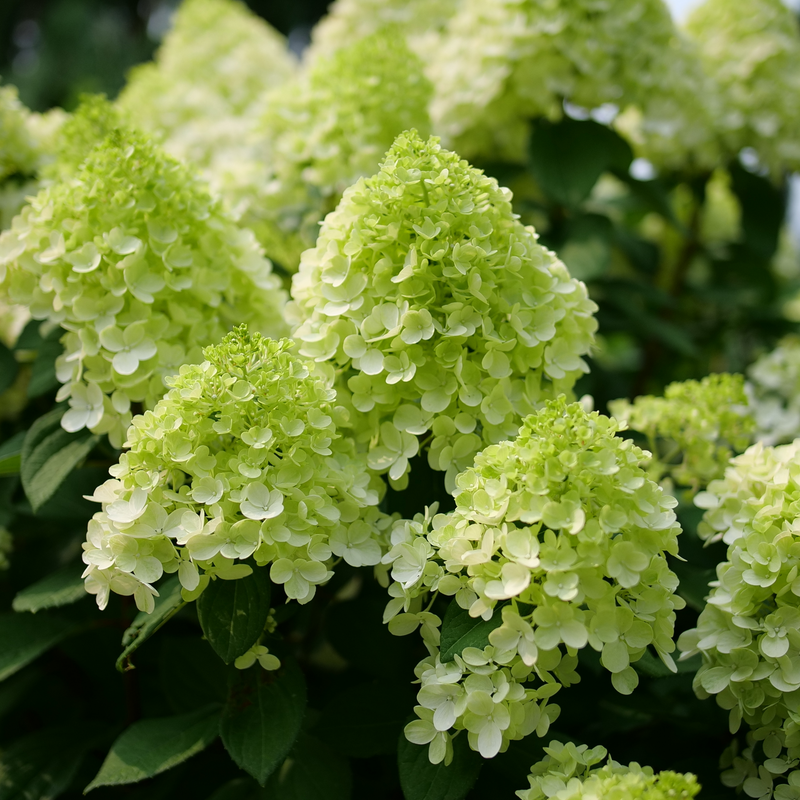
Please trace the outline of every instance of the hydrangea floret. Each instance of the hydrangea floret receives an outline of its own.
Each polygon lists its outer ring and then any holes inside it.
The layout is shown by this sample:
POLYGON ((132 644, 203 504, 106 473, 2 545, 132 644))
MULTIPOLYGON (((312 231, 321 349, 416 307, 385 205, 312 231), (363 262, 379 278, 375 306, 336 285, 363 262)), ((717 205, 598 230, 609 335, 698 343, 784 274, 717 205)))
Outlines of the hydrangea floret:
POLYGON ((341 395, 349 395, 357 436, 368 445, 370 467, 387 474, 394 485, 404 487, 410 459, 420 451, 420 437, 430 445, 429 462, 434 469, 444 471, 450 488, 457 473, 472 464, 473 455, 486 445, 515 435, 523 417, 557 394, 567 392, 588 368, 583 358, 592 346, 596 323, 584 284, 574 279, 554 254, 538 244, 534 229, 521 224, 511 208, 511 193, 432 138, 425 141, 412 131, 399 135, 376 176, 355 183, 324 222, 316 247, 304 253, 287 311, 302 353, 319 361, 331 360, 340 372, 341 395))
POLYGON ((609 758, 606 764, 600 765, 608 753, 604 747, 589 748, 585 745, 552 741, 544 749, 545 757, 532 767, 528 780, 531 788, 514 793, 522 800, 597 800, 602 797, 617 800, 689 800, 697 795, 701 788, 694 775, 665 771, 656 773, 649 767, 643 767, 634 762, 625 766, 609 758))
MULTIPOLYGON (((382 482, 370 474, 338 427, 343 411, 337 406, 329 372, 293 354, 291 340, 268 340, 241 327, 204 351, 204 363, 184 366, 168 382, 171 388, 153 410, 133 419, 119 464, 110 470, 113 477, 97 489, 93 497, 103 508, 91 519, 84 551, 86 588, 104 609, 112 592, 134 596, 139 609, 153 611, 154 584, 164 572, 177 573, 187 599, 195 599, 213 576, 231 580, 250 574, 250 567, 240 562, 252 558, 259 567, 270 566, 270 580, 283 586, 287 598, 306 604, 314 597, 316 587, 330 579, 334 556, 354 566, 375 565, 381 560, 380 527, 386 523, 377 508, 382 482)), ((267 653, 252 651, 256 661, 267 653)))
MULTIPOLYGON (((694 689, 701 699, 714 695, 721 707, 730 711, 730 730, 735 733, 743 721, 752 731, 749 752, 726 775, 728 785, 743 784, 749 797, 771 796, 773 782, 780 774, 790 781, 783 791, 800 785, 800 704, 800 542, 798 512, 800 505, 800 439, 792 444, 768 447, 759 442, 734 459, 722 480, 713 481, 694 501, 705 512, 697 533, 708 542, 721 540, 728 545, 726 560, 717 566, 717 576, 695 629, 683 633, 678 641, 684 659, 700 652, 703 662, 694 679, 694 689), (752 744, 767 758, 759 767, 755 763, 752 744)), ((796 797, 781 792, 775 789, 775 797, 796 797)))
POLYGON ((451 736, 466 728, 471 747, 489 758, 532 731, 544 737, 559 708, 546 703, 560 688, 578 682, 576 653, 587 645, 598 652, 616 690, 629 695, 639 682, 633 664, 645 656, 650 646, 671 670, 675 613, 685 602, 674 594, 679 581, 669 568, 666 554, 677 555, 680 529, 673 509, 678 502, 648 478, 640 463, 646 455, 630 441, 616 436, 622 424, 559 398, 526 419, 516 439, 490 446, 476 456, 474 466, 457 476, 456 511, 393 524, 389 550, 382 560, 392 579, 385 616, 391 632, 402 635, 420 627, 431 655, 419 665, 418 720, 407 725, 406 734, 413 743, 428 744, 433 763, 449 758, 451 736), (427 609, 437 593, 450 597, 473 618, 496 621, 485 647, 468 647, 446 662, 439 651, 439 619, 427 609))
POLYGON ((800 337, 791 335, 783 338, 774 349, 758 358, 747 371, 750 384, 750 402, 756 422, 757 430, 756 438, 767 445, 788 443, 800 436, 800 337))
POLYGON ((721 373, 707 376, 700 381, 690 380, 667 385, 663 397, 639 396, 632 402, 619 399, 608 404, 612 414, 632 429, 646 435, 652 456, 649 466, 650 477, 657 481, 668 475, 680 485, 690 487, 695 491, 722 476, 730 458, 752 444, 756 421, 748 404, 743 375, 721 373))
POLYGON ((430 126, 427 107, 433 90, 423 73, 422 62, 408 48, 398 30, 390 29, 374 33, 326 57, 313 62, 301 77, 271 94, 255 132, 263 171, 251 169, 238 184, 233 180, 224 190, 238 208, 246 208, 242 221, 253 228, 270 257, 290 272, 296 272, 302 251, 315 245, 321 220, 335 207, 345 189, 362 177, 375 173, 383 156, 399 133, 413 126, 428 134, 430 126))
POLYGON ((118 128, 93 150, 69 181, 57 182, 43 189, 15 219, 11 229, 0 236, 0 293, 10 302, 28 305, 34 319, 46 319, 64 328, 64 353, 57 359, 57 377, 63 385, 57 397, 70 403, 61 425, 68 431, 87 429, 108 435, 118 447, 130 420, 131 402, 152 407, 165 391, 164 379, 188 361, 200 360, 202 347, 220 339, 238 321, 275 336, 286 331, 281 311, 285 296, 251 231, 237 227, 196 176, 136 131, 118 128))

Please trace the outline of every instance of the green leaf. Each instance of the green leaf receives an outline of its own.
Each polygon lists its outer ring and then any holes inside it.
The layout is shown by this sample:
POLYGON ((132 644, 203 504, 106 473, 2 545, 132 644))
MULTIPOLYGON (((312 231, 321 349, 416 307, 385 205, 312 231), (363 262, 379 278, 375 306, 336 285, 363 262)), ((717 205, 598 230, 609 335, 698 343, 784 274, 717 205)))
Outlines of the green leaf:
POLYGON ((23 443, 26 433, 25 431, 20 431, 9 439, 0 445, 0 476, 19 474, 21 463, 21 455, 23 443))
POLYGON ((32 399, 43 395, 60 386, 56 373, 55 362, 57 358, 63 351, 63 347, 59 341, 45 340, 38 349, 36 358, 32 365, 30 379, 27 389, 27 396, 32 399))
POLYGON ((442 763, 435 765, 431 764, 428 757, 428 747, 416 745, 407 741, 404 736, 400 737, 398 748, 398 764, 401 786, 405 800, 462 800, 476 781, 482 765, 482 757, 469 749, 466 736, 462 734, 453 739, 454 758, 450 765, 446 766, 442 763))
POLYGON ((21 453, 21 477, 25 493, 34 511, 38 510, 54 493, 67 476, 86 458, 99 440, 99 436, 86 431, 75 433, 69 433, 60 427, 60 420, 64 413, 63 408, 56 408, 36 421, 27 433, 24 440, 21 453))
POLYGON ((212 581, 197 600, 198 617, 204 634, 214 650, 226 664, 230 664, 253 646, 264 631, 270 609, 271 585, 266 568, 256 567, 250 575, 242 579, 228 581, 217 579, 212 581))
POLYGON ((335 754, 331 749, 316 739, 307 735, 300 735, 282 769, 275 773, 269 781, 268 794, 270 800, 344 800, 350 800, 352 788, 352 776, 348 761, 335 754))
POLYGON ((0 395, 12 386, 16 377, 18 370, 18 364, 12 351, 2 343, 0 341, 0 395))
POLYGON ((43 609, 62 606, 74 603, 88 596, 81 575, 80 566, 76 564, 62 569, 49 575, 24 589, 17 594, 13 600, 12 607, 17 612, 36 612, 43 609))
POLYGON ((217 656, 207 642, 195 634, 191 635, 174 635, 160 636, 159 674, 162 690, 172 710, 176 713, 187 713, 199 707, 213 703, 223 704, 227 697, 228 669, 217 656), (174 691, 175 686, 180 686, 180 691, 174 691))
POLYGON ((782 186, 777 186, 767 178, 750 172, 737 163, 733 163, 730 168, 733 189, 740 203, 742 212, 742 225, 746 246, 756 254, 767 261, 771 260, 778 246, 780 229, 786 216, 786 189, 782 186))
POLYGON ((222 740, 233 761, 252 776, 263 786, 274 770, 279 767, 291 749, 300 731, 306 707, 306 689, 303 674, 293 660, 281 656, 282 666, 277 672, 268 672, 257 666, 238 672, 232 678, 228 699, 222 714, 220 729, 222 740))
POLYGON ((185 715, 138 721, 124 731, 112 746, 97 775, 85 789, 85 794, 97 787, 134 783, 159 774, 183 762, 206 748, 219 734, 220 706, 213 705, 185 715))
POLYGON ((150 614, 141 612, 134 618, 133 622, 123 635, 122 644, 124 649, 116 661, 116 668, 120 671, 126 671, 133 668, 130 657, 140 646, 163 626, 185 603, 181 596, 181 586, 177 577, 173 577, 162 584, 159 589, 160 596, 156 598, 154 611, 150 614))
POLYGON ((453 661, 456 655, 460 656, 464 649, 468 647, 484 648, 488 643, 488 635, 503 623, 499 604, 494 610, 492 618, 486 622, 480 618, 473 618, 453 600, 448 607, 442 623, 440 648, 441 652, 440 658, 442 662, 453 661))
POLYGON ((62 619, 50 615, 33 616, 26 614, 7 613, 0 616, 0 681, 5 679, 32 661, 67 637, 75 630, 75 626, 69 625, 62 619))
POLYGON ((541 119, 535 123, 531 136, 529 169, 532 175, 544 192, 553 200, 563 205, 574 207, 581 203, 590 193, 601 174, 612 169, 626 172, 632 160, 632 149, 616 132, 592 120, 580 121, 565 117, 559 123, 541 119))

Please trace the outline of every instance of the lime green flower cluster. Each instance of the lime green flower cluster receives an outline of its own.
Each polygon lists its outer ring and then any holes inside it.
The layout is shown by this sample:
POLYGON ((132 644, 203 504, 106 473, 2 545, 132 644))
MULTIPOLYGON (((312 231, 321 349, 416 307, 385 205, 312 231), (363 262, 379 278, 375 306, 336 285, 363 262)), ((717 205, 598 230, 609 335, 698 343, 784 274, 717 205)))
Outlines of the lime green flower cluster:
POLYGON ((173 27, 167 35, 154 61, 134 68, 119 100, 120 105, 134 117, 138 126, 164 137, 164 145, 173 155, 191 160, 207 170, 206 178, 213 179, 220 170, 233 169, 229 161, 245 164, 248 160, 246 131, 261 111, 266 93, 289 80, 296 73, 297 65, 282 36, 237 0, 184 0, 175 15, 173 27))
POLYGON ((429 461, 434 469, 446 471, 448 487, 484 445, 515 435, 522 418, 556 395, 568 392, 587 367, 583 359, 593 343, 595 305, 554 254, 538 244, 534 229, 521 225, 511 208, 511 193, 432 138, 424 142, 414 131, 399 135, 377 174, 350 187, 335 211, 326 218, 315 249, 306 251, 292 286, 293 301, 286 308, 303 354, 319 361, 331 360, 341 372, 341 390, 354 408, 356 435, 369 445, 369 465, 404 487, 410 459, 420 451, 419 435, 430 441, 429 461))
POLYGON ((406 728, 409 740, 430 744, 431 760, 446 758, 451 728, 467 730, 471 746, 487 758, 532 731, 543 737, 559 710, 545 703, 563 686, 576 682, 577 651, 588 645, 598 652, 616 690, 629 695, 639 682, 633 666, 651 646, 670 670, 676 669, 672 659, 675 612, 685 604, 675 593, 678 581, 667 565, 666 553, 677 555, 679 527, 673 509, 678 502, 647 477, 639 464, 645 454, 630 441, 616 437, 620 423, 559 398, 526 419, 516 440, 489 446, 475 458, 475 465, 458 476, 455 512, 393 525, 389 550, 381 561, 391 570, 390 600, 385 615, 390 631, 402 635, 420 626, 431 656, 419 666, 418 720, 406 728), (438 620, 421 608, 434 591, 452 597, 471 617, 497 621, 485 648, 470 647, 445 664, 438 652, 438 620), (537 687, 523 684, 539 679, 537 687))
MULTIPOLYGON (((695 504, 707 510, 697 532, 703 539, 728 543, 727 559, 717 566, 717 577, 695 629, 686 632, 678 639, 683 659, 700 652, 704 661, 694 680, 695 691, 702 699, 715 694, 719 706, 730 710, 730 728, 735 733, 744 720, 768 757, 762 769, 771 774, 782 774, 796 765, 800 755, 800 551, 798 512, 800 505, 800 441, 787 445, 766 448, 759 442, 732 460, 723 480, 711 482, 707 491, 696 496, 695 504)), ((739 775, 743 781, 749 777, 745 771, 739 775)))
POLYGON ((752 387, 750 402, 757 428, 757 439, 768 445, 790 442, 800 435, 800 337, 792 335, 783 338, 775 349, 760 357, 747 371, 752 387))
POLYGON ((700 62, 689 44, 683 40, 662 0, 627 0, 603 5, 590 0, 500 0, 490 3, 479 0, 463 0, 431 56, 428 73, 437 91, 431 110, 435 130, 445 137, 446 142, 469 158, 524 160, 530 117, 560 118, 564 99, 589 110, 611 103, 618 111, 634 105, 638 110, 635 124, 628 122, 643 142, 653 138, 653 151, 667 158, 671 152, 708 147, 712 127, 700 62))
POLYGON ((253 557, 259 566, 269 565, 272 582, 283 585, 288 598, 304 603, 312 599, 318 585, 330 579, 333 554, 356 566, 378 564, 381 554, 379 539, 383 517, 377 509, 381 481, 369 474, 363 460, 355 456, 352 442, 342 437, 337 420, 343 411, 335 403, 332 380, 325 370, 292 354, 290 340, 267 340, 243 327, 229 333, 219 345, 206 347, 201 365, 186 365, 168 381, 171 388, 153 410, 133 419, 119 464, 110 470, 114 478, 97 489, 93 498, 104 506, 91 520, 84 549, 86 587, 103 609, 111 592, 135 596, 139 609, 153 609, 154 583, 166 572, 177 572, 187 599, 193 599, 204 589, 212 575, 231 580, 250 574, 250 566, 235 563, 253 557))
POLYGON ((753 440, 755 422, 748 404, 743 375, 721 373, 710 375, 699 381, 692 380, 673 383, 666 387, 664 397, 640 396, 632 403, 626 400, 614 400, 608 405, 614 417, 626 423, 628 427, 645 435, 652 453, 649 472, 652 479, 658 481, 668 474, 680 485, 691 487, 695 490, 722 476, 730 458, 744 450, 753 440))
POLYGON ((754 148, 763 164, 778 176, 783 170, 800 168, 800 33, 795 15, 781 0, 739 0, 733 3, 722 0, 707 0, 689 16, 686 27, 688 34, 698 42, 706 71, 719 86, 723 104, 716 124, 725 141, 729 154, 735 157, 745 146, 754 148))
POLYGON ((63 385, 57 399, 71 401, 61 425, 68 431, 89 430, 108 434, 113 444, 121 445, 133 401, 151 408, 164 392, 164 378, 186 362, 200 359, 201 347, 221 338, 236 322, 246 321, 267 333, 279 335, 285 330, 281 309, 285 297, 251 232, 237 227, 194 174, 134 130, 116 129, 85 159, 71 180, 46 186, 14 220, 12 228, 0 235, 0 289, 5 300, 29 306, 32 317, 58 323, 67 331, 62 339, 64 352, 57 362, 57 376, 63 385))
POLYGON ((240 185, 227 185, 224 191, 238 207, 248 207, 242 220, 256 232, 268 255, 290 272, 296 271, 302 251, 314 246, 322 218, 335 207, 345 189, 361 177, 375 173, 384 154, 401 131, 414 127, 429 131, 428 104, 433 90, 423 74, 422 63, 408 48, 397 31, 387 30, 364 38, 326 58, 316 61, 297 82, 290 83, 270 95, 256 134, 260 140, 262 172, 250 170, 240 185))
POLYGON ((665 771, 655 774, 650 767, 642 767, 635 762, 624 766, 610 759, 604 766, 598 766, 608 753, 602 746, 588 749, 586 745, 564 744, 553 740, 544 750, 546 754, 545 758, 533 766, 528 779, 531 788, 515 792, 521 800, 597 800, 602 797, 611 800, 689 800, 697 795, 701 789, 694 775, 665 771))

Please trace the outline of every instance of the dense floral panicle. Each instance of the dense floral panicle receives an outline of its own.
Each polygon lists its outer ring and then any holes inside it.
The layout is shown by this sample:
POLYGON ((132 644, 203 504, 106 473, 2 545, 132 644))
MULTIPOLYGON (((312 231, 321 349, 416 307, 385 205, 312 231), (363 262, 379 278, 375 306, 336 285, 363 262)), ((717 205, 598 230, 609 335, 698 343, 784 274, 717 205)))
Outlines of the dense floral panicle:
POLYGON ((29 122, 31 113, 19 100, 16 87, 8 85, 0 87, 0 183, 13 175, 29 177, 35 174, 39 165, 40 155, 40 146, 33 136, 29 122))
POLYGON ((32 316, 62 325, 64 353, 57 361, 57 376, 63 385, 58 399, 71 401, 61 425, 72 432, 85 428, 109 435, 113 443, 120 444, 130 418, 131 401, 151 407, 164 394, 164 377, 175 372, 181 364, 200 358, 200 347, 217 340, 237 322, 245 321, 264 332, 279 335, 286 329, 282 317, 283 293, 251 232, 237 227, 191 171, 171 158, 137 132, 117 128, 86 158, 71 180, 46 186, 14 220, 12 228, 0 235, 0 289, 5 300, 29 306, 32 316))
MULTIPOLYGON (((757 443, 732 461, 723 479, 711 483, 706 491, 696 496, 695 503, 706 510, 697 533, 708 541, 723 540, 728 546, 726 560, 717 566, 717 577, 695 629, 683 633, 678 642, 684 658, 700 652, 704 661, 695 678, 695 690, 701 698, 716 694, 718 705, 730 710, 731 730, 735 733, 742 720, 751 727, 756 741, 762 742, 769 758, 777 758, 782 749, 788 750, 787 760, 800 758, 800 579, 797 574, 800 569, 800 439, 792 444, 770 447, 757 443)), ((774 769, 767 760, 765 770, 781 774, 785 769, 774 769)))
POLYGON ((797 20, 792 10, 780 0, 707 0, 690 15, 686 30, 698 43, 706 70, 721 88, 722 108, 716 123, 726 142, 730 155, 735 156, 744 147, 754 148, 763 164, 777 175, 785 169, 797 169, 800 164, 800 33, 797 20))
POLYGON ((554 254, 538 244, 534 229, 522 225, 511 209, 511 193, 432 138, 425 142, 413 131, 399 136, 377 174, 350 187, 336 210, 325 219, 316 248, 305 252, 292 289, 293 302, 287 308, 303 353, 320 361, 331 359, 342 370, 341 389, 350 395, 358 435, 369 442, 371 468, 388 472, 390 480, 403 484, 409 461, 419 450, 418 436, 432 432, 429 459, 434 469, 446 471, 449 484, 483 446, 515 435, 523 416, 541 406, 546 399, 568 391, 587 368, 583 358, 593 343, 595 305, 554 254))
POLYGON ((420 625, 432 656, 420 665, 419 720, 406 730, 410 739, 422 743, 424 727, 433 760, 446 757, 448 730, 468 729, 471 746, 487 758, 534 730, 542 737, 558 711, 545 703, 561 686, 576 682, 576 651, 588 645, 597 651, 617 690, 627 695, 639 682, 633 665, 651 646, 671 670, 675 611, 685 604, 675 593, 678 581, 668 566, 666 554, 677 555, 679 527, 673 508, 678 502, 647 477, 640 464, 645 454, 630 441, 616 436, 620 423, 559 398, 526 419, 515 440, 490 446, 475 457, 474 467, 458 475, 455 512, 394 523, 388 552, 382 559, 393 579, 385 617, 392 632, 403 635, 420 625), (485 649, 467 648, 450 663, 443 664, 438 649, 438 618, 421 610, 432 591, 451 596, 471 617, 498 620, 485 649), (472 690, 490 694, 492 703, 472 701, 472 690), (449 704, 446 711, 437 711, 446 695, 449 704), (539 686, 522 685, 540 679, 539 686))
POLYGON ((191 160, 206 169, 206 177, 216 184, 219 172, 234 168, 229 162, 247 162, 250 156, 245 133, 261 111, 265 94, 289 80, 297 70, 296 61, 282 36, 237 0, 184 0, 175 15, 174 22, 153 62, 134 68, 119 100, 120 105, 134 117, 138 126, 164 137, 164 146, 174 155, 191 160))
POLYGON ((608 404, 613 416, 625 422, 628 427, 647 436, 653 457, 650 463, 650 474, 656 481, 668 474, 680 485, 698 488, 723 475, 729 460, 734 454, 742 452, 753 440, 755 421, 748 403, 743 376, 722 373, 710 375, 699 381, 691 380, 669 384, 663 397, 641 396, 632 401, 618 400, 608 404))
POLYGON ((750 403, 757 426, 756 438, 767 445, 790 442, 800 436, 800 338, 794 335, 783 338, 775 349, 760 357, 747 371, 750 382, 750 403))
POLYGON ((528 780, 531 788, 515 792, 521 800, 609 800, 689 800, 699 794, 700 788, 694 775, 665 771, 655 774, 650 767, 642 767, 635 762, 625 766, 610 759, 605 765, 599 766, 608 753, 602 746, 588 749, 586 745, 564 744, 553 740, 544 750, 546 754, 544 758, 532 767, 528 780))
POLYGON ((411 48, 426 62, 431 48, 435 46, 437 34, 456 10, 461 0, 336 0, 331 5, 326 16, 313 28, 311 45, 303 56, 308 63, 322 57, 326 57, 387 26, 392 26, 398 34, 403 35, 411 48))
POLYGON ((619 0, 613 3, 599 3, 594 0, 498 0, 488 3, 483 0, 463 0, 433 51, 427 72, 437 91, 431 110, 435 131, 467 157, 473 158, 525 160, 529 119, 534 117, 560 118, 564 99, 589 110, 611 103, 616 109, 637 108, 635 124, 628 123, 642 144, 653 140, 652 152, 672 159, 671 152, 707 148, 710 129, 708 97, 701 97, 702 73, 692 48, 681 39, 662 0, 619 0))
POLYGON ((370 475, 348 439, 343 438, 336 423, 343 410, 337 406, 328 371, 293 354, 290 340, 267 340, 240 327, 228 334, 219 345, 205 348, 203 364, 182 366, 178 375, 167 380, 171 388, 153 410, 133 419, 119 464, 110 470, 114 478, 97 489, 93 498, 104 506, 90 521, 84 555, 87 590, 96 595, 99 607, 104 608, 110 592, 135 595, 139 609, 152 610, 155 581, 165 572, 177 572, 187 597, 199 595, 212 574, 230 580, 250 573, 249 567, 235 562, 253 557, 259 566, 270 564, 271 581, 283 585, 288 597, 306 603, 314 596, 316 586, 328 580, 334 554, 354 566, 378 564, 381 554, 378 538, 383 518, 377 510, 381 481, 370 475))
POLYGON ((362 39, 328 57, 317 61, 297 80, 271 94, 256 132, 261 169, 252 168, 225 187, 225 191, 238 208, 246 208, 243 220, 254 229, 269 256, 293 273, 298 267, 301 251, 314 246, 322 218, 335 207, 345 189, 361 177, 373 174, 398 133, 415 126, 427 134, 430 126, 427 108, 433 90, 423 74, 421 61, 410 51, 397 30, 383 30, 362 39))

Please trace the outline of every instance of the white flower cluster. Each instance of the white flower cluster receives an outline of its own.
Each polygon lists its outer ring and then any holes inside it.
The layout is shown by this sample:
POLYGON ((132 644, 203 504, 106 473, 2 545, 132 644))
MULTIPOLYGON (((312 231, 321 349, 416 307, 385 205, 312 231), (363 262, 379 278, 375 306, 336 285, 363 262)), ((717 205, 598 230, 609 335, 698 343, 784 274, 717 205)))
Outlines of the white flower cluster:
MULTIPOLYGON (((388 522, 377 509, 383 482, 370 475, 349 440, 342 438, 336 421, 341 415, 329 377, 314 365, 293 355, 290 340, 266 340, 242 327, 228 334, 220 344, 206 348, 202 365, 186 365, 169 382, 170 390, 154 409, 134 418, 120 463, 111 469, 112 478, 97 489, 92 499, 104 506, 91 520, 84 549, 86 587, 104 609, 111 592, 135 596, 138 608, 151 612, 156 591, 153 585, 165 572, 177 572, 187 600, 196 598, 213 575, 232 580, 250 574, 250 566, 235 563, 253 557, 258 566, 270 565, 270 580, 283 586, 287 597, 305 604, 313 598, 318 585, 330 579, 333 555, 356 567, 379 563, 381 530, 388 522)), ((253 650, 251 664, 258 659, 267 670, 273 668, 265 652, 253 650)))
POLYGON ((750 402, 757 426, 757 439, 768 445, 791 442, 800 435, 800 338, 790 335, 781 340, 776 348, 760 357, 747 371, 750 382, 750 402))
POLYGON ((352 406, 356 437, 368 443, 370 467, 385 473, 398 488, 406 485, 409 460, 420 451, 420 436, 428 437, 430 466, 446 473, 448 487, 484 445, 515 435, 522 418, 556 395, 567 392, 588 368, 582 357, 590 350, 597 324, 583 283, 573 279, 554 254, 538 244, 534 230, 521 224, 511 208, 511 193, 432 138, 424 142, 414 131, 399 135, 377 174, 352 186, 322 226, 316 249, 305 251, 286 311, 301 343, 300 352, 319 361, 331 360, 341 372, 340 391, 352 406))
POLYGON ((651 647, 670 669, 675 669, 672 659, 675 612, 685 604, 675 593, 678 581, 667 565, 666 553, 677 554, 676 500, 650 481, 639 465, 645 454, 629 441, 615 436, 620 423, 559 399, 525 420, 516 440, 489 446, 475 458, 475 466, 458 475, 455 512, 395 523, 389 549, 383 560, 393 578, 385 618, 392 632, 402 636, 420 626, 431 656, 419 665, 418 719, 405 729, 410 741, 429 745, 431 762, 448 759, 451 735, 466 728, 471 747, 487 758, 533 731, 543 737, 559 710, 546 702, 562 687, 576 682, 577 651, 588 645, 598 652, 616 690, 628 695, 639 682, 633 665, 651 647), (440 647, 439 619, 424 606, 435 592, 450 597, 473 618, 496 622, 485 647, 469 647, 445 660, 440 647))
POLYGON ((188 361, 199 360, 202 347, 221 338, 235 323, 244 321, 274 336, 286 331, 281 311, 285 295, 250 231, 237 227, 194 174, 135 131, 118 128, 91 151, 70 180, 47 185, 14 220, 11 229, 0 235, 0 289, 3 299, 28 306, 34 319, 47 319, 62 326, 64 353, 57 361, 57 376, 63 385, 57 399, 71 401, 61 425, 71 432, 85 428, 108 435, 118 447, 129 422, 131 402, 151 407, 164 394, 164 379, 188 361))
POLYGON ((684 658, 700 652, 704 661, 694 680, 695 692, 702 698, 715 695, 720 706, 730 711, 730 730, 735 733, 743 720, 751 729, 753 741, 760 744, 767 761, 757 768, 751 759, 746 770, 741 765, 727 775, 731 785, 743 783, 749 797, 772 796, 772 784, 777 775, 788 777, 790 785, 774 796, 795 798, 800 779, 800 655, 800 551, 798 509, 800 505, 800 439, 792 444, 766 448, 759 442, 733 460, 723 479, 711 482, 706 492, 699 493, 694 502, 706 511, 697 533, 708 541, 722 540, 728 545, 726 560, 717 566, 717 578, 695 628, 682 634, 678 642, 684 658))

